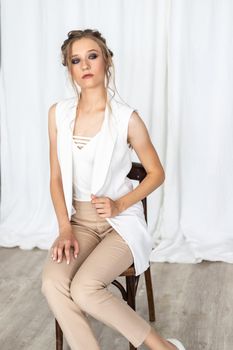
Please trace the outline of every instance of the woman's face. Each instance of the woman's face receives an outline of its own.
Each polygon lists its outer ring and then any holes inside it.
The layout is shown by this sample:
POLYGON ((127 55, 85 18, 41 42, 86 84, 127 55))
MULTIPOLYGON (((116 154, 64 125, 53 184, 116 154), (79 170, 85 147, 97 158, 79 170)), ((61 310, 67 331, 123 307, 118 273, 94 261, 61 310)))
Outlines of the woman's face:
POLYGON ((73 78, 80 87, 81 89, 92 88, 102 85, 104 86, 105 76, 105 64, 102 53, 101 49, 97 43, 93 40, 89 38, 84 38, 77 40, 72 44, 71 51, 71 73, 73 78), (88 74, 93 75, 85 78, 83 77, 88 74))

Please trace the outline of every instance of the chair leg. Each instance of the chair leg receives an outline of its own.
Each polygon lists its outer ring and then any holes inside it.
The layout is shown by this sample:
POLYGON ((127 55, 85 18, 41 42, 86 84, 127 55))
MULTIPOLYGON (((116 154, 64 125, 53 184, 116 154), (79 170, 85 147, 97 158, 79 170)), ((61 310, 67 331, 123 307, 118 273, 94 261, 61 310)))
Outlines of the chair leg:
POLYGON ((63 348, 63 333, 57 320, 55 318, 55 324, 56 340, 56 350, 62 350, 63 348))
MULTIPOLYGON (((136 308, 136 292, 139 279, 139 276, 126 276, 126 281, 127 299, 127 303, 131 308, 135 310, 136 308)), ((132 343, 129 343, 129 349, 131 350, 135 350, 138 349, 134 347, 132 343)))
POLYGON ((149 320, 152 322, 156 321, 155 310, 154 302, 153 291, 152 283, 150 265, 147 270, 144 273, 146 284, 147 295, 149 314, 149 320))

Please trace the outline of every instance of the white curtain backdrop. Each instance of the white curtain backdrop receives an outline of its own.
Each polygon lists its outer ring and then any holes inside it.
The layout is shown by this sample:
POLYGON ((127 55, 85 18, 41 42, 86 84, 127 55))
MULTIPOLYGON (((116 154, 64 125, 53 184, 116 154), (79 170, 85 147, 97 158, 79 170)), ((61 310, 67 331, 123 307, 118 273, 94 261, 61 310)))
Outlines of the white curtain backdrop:
MULTIPOLYGON (((68 32, 73 29, 96 28, 102 32, 114 54, 114 61, 116 69, 116 83, 121 97, 138 110, 149 130, 151 137, 165 170, 166 178, 165 183, 150 195, 148 209, 149 229, 154 238, 154 248, 150 261, 186 262, 199 262, 204 259, 233 262, 233 222, 230 210, 233 204, 233 140, 232 136, 233 124, 231 91, 233 87, 232 61, 233 51, 233 4, 231 0, 217 1, 205 0, 63 0, 1 0, 1 106, 1 205, 0 246, 7 247, 18 246, 22 249, 42 248, 48 249, 59 232, 49 190, 49 163, 48 108, 61 98, 72 96, 73 92, 68 80, 65 67, 61 64, 60 47, 68 32)), ((134 153, 133 160, 138 160, 134 153)))
POLYGON ((185 262, 198 262, 205 260, 233 262, 233 221, 232 217, 233 197, 233 102, 232 98, 233 84, 233 1, 219 1, 203 0, 193 1, 181 1, 171 1, 168 31, 168 71, 167 94, 168 98, 166 120, 166 154, 164 161, 166 172, 166 182, 164 186, 163 203, 159 218, 159 224, 154 234, 156 245, 151 257, 152 261, 185 262))

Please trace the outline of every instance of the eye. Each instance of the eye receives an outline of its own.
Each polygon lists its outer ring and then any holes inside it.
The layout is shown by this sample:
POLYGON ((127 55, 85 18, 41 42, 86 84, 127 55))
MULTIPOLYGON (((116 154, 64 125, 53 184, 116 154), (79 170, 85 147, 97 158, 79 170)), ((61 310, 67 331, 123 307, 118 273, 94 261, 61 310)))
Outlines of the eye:
MULTIPOLYGON (((89 59, 93 59, 92 60, 97 58, 99 56, 95 53, 91 53, 88 57, 89 59)), ((78 64, 80 61, 80 59, 78 58, 73 58, 71 61, 72 64, 78 64)))
POLYGON ((76 64, 80 62, 81 61, 77 58, 75 58, 71 60, 72 65, 73 64, 76 64))
POLYGON ((99 56, 97 54, 93 53, 89 55, 89 58, 91 59, 95 59, 99 56))

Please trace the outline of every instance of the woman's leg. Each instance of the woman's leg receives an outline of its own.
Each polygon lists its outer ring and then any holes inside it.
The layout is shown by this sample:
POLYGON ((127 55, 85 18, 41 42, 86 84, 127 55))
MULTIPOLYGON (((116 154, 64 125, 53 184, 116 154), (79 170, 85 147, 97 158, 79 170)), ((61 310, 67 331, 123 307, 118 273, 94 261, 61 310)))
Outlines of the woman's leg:
POLYGON ((103 239, 87 258, 77 272, 72 281, 70 288, 71 295, 75 303, 84 311, 105 324, 118 331, 130 341, 135 347, 139 347, 143 342, 149 349, 162 350, 178 349, 173 345, 158 335, 148 322, 138 315, 123 299, 119 298, 108 290, 107 286, 133 263, 133 257, 128 245, 113 228, 103 239))
POLYGON ((63 258, 61 263, 54 262, 51 258, 51 249, 49 249, 47 257, 44 263, 42 274, 42 285, 41 290, 46 298, 50 308, 58 321, 63 331, 65 337, 72 350, 89 349, 96 350, 100 350, 100 348, 87 318, 85 314, 78 305, 74 303, 70 294, 70 284, 76 272, 87 257, 99 243, 101 239, 96 233, 96 216, 94 212, 85 210, 85 213, 78 210, 73 219, 72 225, 73 231, 79 243, 79 252, 76 260, 73 256, 73 249, 71 256, 70 264, 67 265, 65 256, 63 258), (86 212, 88 220, 88 226, 84 227, 82 217, 86 212))
POLYGON ((42 286, 41 291, 46 297, 49 305, 61 327, 68 343, 72 350, 85 349, 99 350, 100 348, 96 339, 90 327, 85 311, 106 324, 122 333, 124 336, 136 346, 138 346, 145 340, 145 344, 151 349, 162 350, 173 349, 172 347, 156 347, 163 344, 148 323, 144 320, 122 300, 111 294, 106 288, 109 283, 119 276, 122 271, 132 264, 133 258, 129 247, 119 234, 115 232, 106 220, 100 218, 93 207, 84 201, 82 204, 76 204, 77 214, 75 214, 73 225, 73 230, 78 240, 80 248, 77 259, 72 258, 68 266, 64 257, 61 263, 53 262, 50 256, 52 252, 49 250, 44 266, 42 276, 42 286))
POLYGON ((151 330, 149 334, 147 336, 144 342, 144 343, 149 349, 154 350, 177 350, 177 347, 166 340, 160 336, 159 335, 152 327, 151 330))
POLYGON ((130 248, 120 235, 113 229, 103 239, 83 263, 72 280, 70 288, 71 295, 74 301, 82 310, 111 327, 117 330, 123 335, 136 347, 142 344, 152 327, 130 307, 123 299, 119 298, 108 290, 107 286, 126 269, 133 263, 133 257, 130 248))

